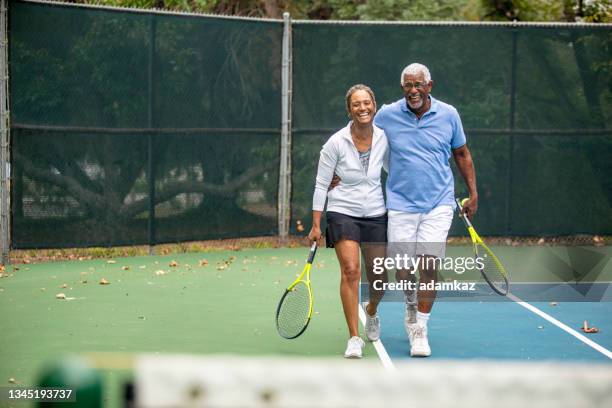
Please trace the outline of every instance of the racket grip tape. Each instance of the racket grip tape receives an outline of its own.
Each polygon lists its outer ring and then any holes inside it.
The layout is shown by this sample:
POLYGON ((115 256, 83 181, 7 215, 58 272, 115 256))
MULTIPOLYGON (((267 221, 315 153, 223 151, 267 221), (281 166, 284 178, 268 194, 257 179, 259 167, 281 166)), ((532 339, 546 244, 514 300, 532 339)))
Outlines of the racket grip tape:
POLYGON ((312 264, 313 261, 317 250, 317 243, 315 240, 311 246, 309 256, 307 262, 307 263, 312 264))

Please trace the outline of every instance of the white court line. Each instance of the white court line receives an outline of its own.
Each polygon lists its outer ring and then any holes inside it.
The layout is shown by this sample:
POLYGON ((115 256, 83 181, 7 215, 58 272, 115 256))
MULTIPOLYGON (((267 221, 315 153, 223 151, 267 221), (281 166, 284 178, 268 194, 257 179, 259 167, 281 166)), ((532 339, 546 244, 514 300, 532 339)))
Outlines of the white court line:
MULTIPOLYGON (((389 356, 383 344, 380 339, 373 342, 372 343, 379 357, 384 368, 393 372, 396 368, 389 356)), ((366 321, 366 316, 363 307, 359 304, 359 317, 362 324, 365 329, 366 321)))
POLYGON ((508 292, 507 297, 523 307, 536 314, 570 334, 597 351, 603 354, 610 359, 612 359, 612 352, 608 350, 604 347, 594 342, 558 320, 532 305, 524 301, 512 294, 508 292))

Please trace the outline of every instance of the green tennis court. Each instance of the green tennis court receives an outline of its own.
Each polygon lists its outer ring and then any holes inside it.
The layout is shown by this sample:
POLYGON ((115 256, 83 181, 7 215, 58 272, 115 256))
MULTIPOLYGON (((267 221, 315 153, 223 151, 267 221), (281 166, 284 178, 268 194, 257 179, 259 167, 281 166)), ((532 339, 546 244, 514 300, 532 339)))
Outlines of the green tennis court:
MULTIPOLYGON (((8 276, 0 280, 0 306, 5 313, 0 325, 4 345, 0 353, 0 377, 6 383, 11 377, 20 385, 36 385, 36 376, 43 364, 68 354, 95 353, 216 353, 250 355, 317 356, 342 357, 346 341, 346 330, 338 294, 339 278, 334 251, 321 250, 313 265, 312 274, 315 296, 313 321, 304 335, 292 341, 281 339, 276 332, 274 320, 276 305, 285 288, 301 272, 308 248, 230 251, 177 255, 44 263, 8 267, 8 276), (65 299, 56 298, 60 293, 65 295, 65 299), (110 284, 99 284, 105 278, 110 284)), ((377 358, 372 346, 366 348, 366 358, 377 358)))

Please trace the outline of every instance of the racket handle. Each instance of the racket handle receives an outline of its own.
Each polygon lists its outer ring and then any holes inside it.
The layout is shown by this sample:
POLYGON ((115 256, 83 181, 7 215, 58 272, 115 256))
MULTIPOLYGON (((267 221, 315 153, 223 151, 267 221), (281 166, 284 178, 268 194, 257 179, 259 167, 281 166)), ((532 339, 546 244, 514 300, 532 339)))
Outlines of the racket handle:
POLYGON ((311 246, 309 256, 307 262, 307 263, 312 264, 313 261, 317 250, 317 242, 315 241, 314 240, 311 246))
POLYGON ((462 213, 463 209, 462 201, 464 201, 457 198, 455 198, 459 211, 459 217, 463 220, 464 224, 468 227, 472 227, 472 225, 468 217, 466 216, 462 213))
POLYGON ((459 198, 455 198, 456 203, 459 209, 459 216, 462 216, 461 212, 463 208, 463 206, 461 204, 461 200, 459 198))

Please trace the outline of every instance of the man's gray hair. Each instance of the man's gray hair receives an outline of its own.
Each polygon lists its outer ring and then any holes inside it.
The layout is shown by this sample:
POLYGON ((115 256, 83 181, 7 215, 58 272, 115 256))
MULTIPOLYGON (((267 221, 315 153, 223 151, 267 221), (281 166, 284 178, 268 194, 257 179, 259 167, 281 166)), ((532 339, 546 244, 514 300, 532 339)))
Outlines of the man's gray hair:
POLYGON ((402 70, 400 81, 401 85, 404 85, 404 77, 406 74, 411 75, 417 75, 422 73, 426 82, 431 81, 431 75, 429 69, 425 65, 418 63, 412 63, 404 68, 403 72, 402 70))

